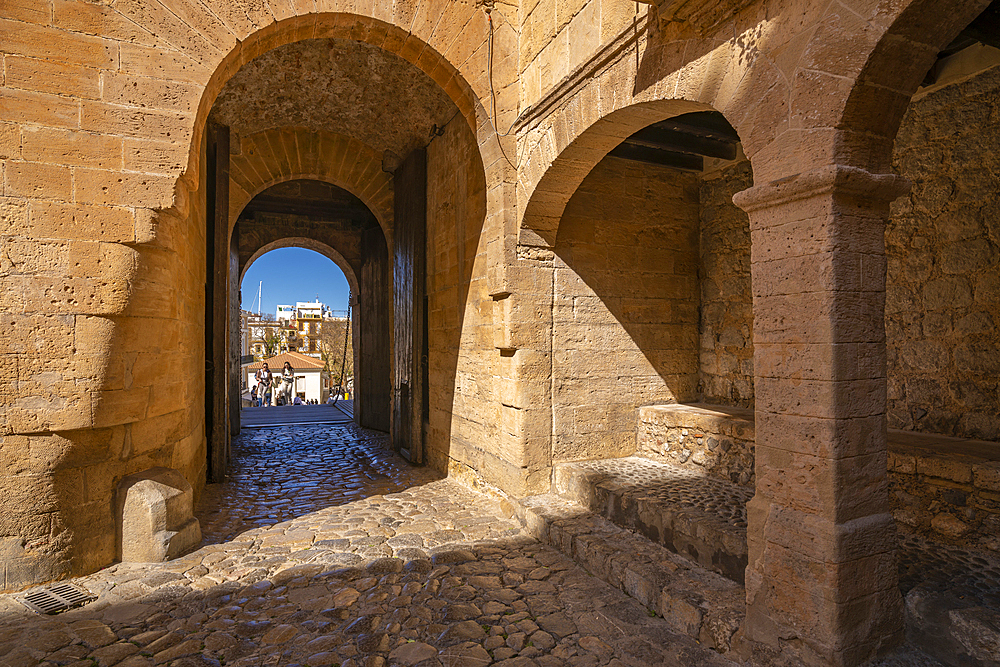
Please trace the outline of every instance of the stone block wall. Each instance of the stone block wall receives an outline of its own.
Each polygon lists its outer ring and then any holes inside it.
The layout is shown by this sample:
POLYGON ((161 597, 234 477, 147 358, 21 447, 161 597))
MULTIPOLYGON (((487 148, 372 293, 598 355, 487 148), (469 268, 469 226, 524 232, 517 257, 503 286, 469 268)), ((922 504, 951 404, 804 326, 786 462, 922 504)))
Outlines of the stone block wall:
POLYGON ((698 174, 608 157, 593 169, 570 200, 560 224, 555 253, 552 314, 553 436, 553 461, 624 456, 635 450, 636 408, 642 405, 696 400, 698 375, 698 174))
POLYGON ((893 168, 913 183, 911 194, 895 202, 886 234, 888 277, 886 300, 886 327, 889 383, 888 416, 889 427, 988 440, 1000 439, 1000 198, 1000 66, 914 100, 907 111, 896 139, 893 168))
POLYGON ((752 170, 749 162, 742 161, 729 167, 706 175, 701 184, 700 271, 701 288, 700 345, 700 399, 707 403, 753 408, 753 319, 750 265, 750 242, 748 215, 732 203, 733 194, 753 186, 752 170))
POLYGON ((493 346, 492 301, 486 290, 486 242, 500 231, 483 227, 490 219, 486 217, 486 182, 482 162, 471 130, 463 118, 456 118, 428 145, 427 236, 428 400, 431 409, 424 429, 426 463, 443 472, 449 469, 468 480, 482 479, 498 485, 515 475, 510 459, 496 449, 500 421, 499 406, 493 399, 493 378, 499 355, 493 346))
POLYGON ((894 518, 903 530, 924 534, 933 533, 933 540, 996 551, 1000 549, 1000 453, 993 443, 894 430, 890 430, 888 467, 894 518))
POLYGON ((205 480, 204 389, 204 302, 205 256, 204 207, 198 196, 200 164, 195 160, 184 179, 178 179, 187 161, 191 127, 200 88, 163 81, 165 59, 160 38, 93 2, 6 3, 1 10, 5 63, 11 67, 0 92, 0 172, 3 176, 0 216, 0 360, 5 379, 0 384, 0 588, 8 590, 69 574, 82 574, 108 564, 114 557, 113 493, 119 479, 154 466, 178 469, 197 490, 205 480))
MULTIPOLYGON (((1000 190, 1000 134, 995 128, 999 117, 1000 68, 994 68, 974 77, 913 99, 904 118, 894 148, 894 169, 913 183, 911 194, 895 202, 886 232, 888 266, 886 308, 889 395, 887 424, 892 428, 989 440, 1000 440, 1000 210, 994 194, 1000 190)), ((732 204, 732 194, 753 185, 748 162, 706 176, 701 189, 701 401, 753 408, 753 379, 752 302, 749 269, 750 245, 746 214, 732 204)))
MULTIPOLYGON (((115 558, 114 489, 123 476, 158 466, 178 469, 199 491, 204 485, 206 470, 203 395, 203 337, 205 247, 202 206, 192 201, 189 218, 170 211, 155 215, 137 208, 130 240, 124 243, 96 241, 104 235, 103 216, 88 225, 81 216, 43 233, 43 241, 18 239, 15 229, 2 239, 9 256, 20 258, 30 244, 58 250, 47 270, 53 279, 66 282, 61 315, 34 315, 51 309, 56 293, 42 294, 18 305, 24 310, 3 315, 9 336, 4 338, 5 356, 18 371, 5 407, 6 421, 0 441, 0 555, 3 566, 2 589, 11 590, 63 575, 93 571, 115 558), (126 303, 80 292, 121 280, 125 285, 126 303), (38 344, 52 347, 47 355, 36 354, 38 344), (92 276, 74 281, 60 272, 92 276)), ((41 222, 52 201, 29 202, 26 208, 30 219, 41 222)), ((17 261, 8 277, 17 279, 24 265, 17 261)), ((36 279, 23 276, 29 294, 36 279)))
POLYGON ((516 15, 505 7, 498 7, 499 12, 520 24, 518 64, 521 109, 527 108, 536 102, 577 67, 596 54, 601 47, 612 41, 636 22, 644 22, 651 9, 648 5, 607 0, 529 0, 520 4, 516 15))

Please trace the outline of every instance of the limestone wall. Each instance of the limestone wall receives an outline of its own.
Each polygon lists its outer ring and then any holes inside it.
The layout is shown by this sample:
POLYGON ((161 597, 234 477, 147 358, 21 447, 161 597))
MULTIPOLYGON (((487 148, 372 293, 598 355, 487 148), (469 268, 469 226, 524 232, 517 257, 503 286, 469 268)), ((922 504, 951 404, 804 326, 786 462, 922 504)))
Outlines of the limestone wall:
POLYGON ((700 386, 701 400, 707 403, 753 408, 753 321, 750 264, 750 237, 748 216, 732 203, 732 195, 752 186, 752 172, 749 162, 744 161, 723 170, 705 175, 700 190, 701 217, 700 242, 701 313, 700 322, 700 386))
POLYGON ((496 458, 498 452, 491 450, 499 424, 499 406, 493 399, 492 379, 498 354, 492 344, 492 301, 486 291, 486 242, 500 233, 497 229, 485 229, 486 184, 482 163, 471 130, 462 118, 456 118, 447 126, 443 135, 435 138, 427 148, 428 170, 427 215, 428 381, 430 411, 425 427, 425 453, 428 464, 441 471, 451 468, 470 479, 472 469, 492 483, 499 483, 497 476, 509 463, 496 458))
POLYGON ((914 184, 910 195, 895 202, 886 232, 888 271, 886 310, 889 388, 888 427, 989 440, 1000 440, 1000 223, 1000 132, 997 128, 1000 121, 1000 67, 996 67, 968 81, 951 85, 912 101, 895 142, 893 168, 914 184))
POLYGON ((5 303, 3 349, 5 366, 16 368, 16 381, 5 385, 5 419, 0 442, 0 560, 4 564, 2 589, 15 589, 64 574, 89 572, 112 561, 115 555, 113 492, 122 476, 157 466, 176 468, 200 491, 205 479, 203 372, 203 341, 205 244, 202 205, 192 201, 189 218, 164 212, 154 217, 147 211, 106 207, 88 222, 84 206, 28 196, 11 207, 27 211, 27 226, 3 230, 4 255, 12 260, 5 280, 19 283, 26 300, 5 303), (115 212, 129 224, 117 227, 121 242, 98 240, 111 237, 107 225, 115 212), (37 262, 39 250, 49 253, 44 270, 37 262), (121 289, 121 302, 112 295, 121 289))
POLYGON ((553 461, 628 455, 634 450, 638 407, 646 404, 696 400, 698 365, 698 175, 610 157, 598 163, 572 197, 561 220, 556 248, 552 331, 553 419, 553 461))
MULTIPOLYGON (((519 59, 521 109, 530 106, 580 65, 637 21, 644 22, 649 9, 649 5, 611 0, 528 0, 521 3, 516 17, 510 16, 510 21, 520 21, 519 59)), ((513 14, 506 6, 499 6, 499 10, 504 14, 513 14)))

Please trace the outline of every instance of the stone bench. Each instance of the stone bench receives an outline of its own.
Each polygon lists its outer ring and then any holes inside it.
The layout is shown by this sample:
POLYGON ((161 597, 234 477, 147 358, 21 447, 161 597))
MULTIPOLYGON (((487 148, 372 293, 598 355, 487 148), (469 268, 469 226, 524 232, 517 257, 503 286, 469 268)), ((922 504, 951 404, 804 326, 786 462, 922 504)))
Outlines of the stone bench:
POLYGON ((754 446, 755 438, 754 415, 753 410, 706 404, 673 404, 639 407, 636 454, 652 460, 707 474, 713 477, 752 488, 754 484, 754 446))
POLYGON ((898 524, 917 533, 933 533, 936 539, 944 538, 948 543, 985 548, 1000 554, 1000 443, 965 439, 895 430, 888 430, 888 464, 893 512, 898 524))

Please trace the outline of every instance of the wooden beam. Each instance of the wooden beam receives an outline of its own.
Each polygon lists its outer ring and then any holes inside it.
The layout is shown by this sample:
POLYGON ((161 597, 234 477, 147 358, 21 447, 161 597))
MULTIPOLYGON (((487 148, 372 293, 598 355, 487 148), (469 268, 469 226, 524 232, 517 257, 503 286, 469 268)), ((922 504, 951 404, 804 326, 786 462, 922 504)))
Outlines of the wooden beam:
POLYGON ((698 136, 736 143, 740 141, 739 135, 731 126, 722 114, 712 111, 689 113, 656 123, 652 126, 693 134, 698 136))
POLYGON ((979 15, 961 34, 989 46, 996 48, 1000 48, 1000 3, 994 1, 990 6, 979 15))
POLYGON ((299 215, 319 220, 348 220, 362 222, 376 221, 375 217, 369 209, 362 204, 348 205, 331 202, 313 202, 292 198, 262 198, 258 196, 251 201, 243 210, 240 215, 241 219, 252 219, 255 212, 299 215))
POLYGON ((631 144, 626 142, 612 150, 609 155, 618 158, 690 171, 702 171, 704 164, 704 159, 699 155, 694 155, 653 148, 648 146, 631 144))
POLYGON ((635 145, 643 145, 664 150, 693 155, 698 155, 729 160, 735 159, 737 155, 736 143, 711 137, 700 136, 687 132, 653 125, 637 132, 629 137, 625 142, 635 145))

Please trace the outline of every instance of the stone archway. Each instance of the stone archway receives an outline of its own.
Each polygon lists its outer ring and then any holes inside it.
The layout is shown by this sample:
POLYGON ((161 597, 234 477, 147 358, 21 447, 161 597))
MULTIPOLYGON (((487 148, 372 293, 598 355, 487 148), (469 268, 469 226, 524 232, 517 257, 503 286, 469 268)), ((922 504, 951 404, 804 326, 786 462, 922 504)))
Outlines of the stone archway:
MULTIPOLYGON (((276 248, 297 247, 313 250, 329 258, 341 268, 351 288, 353 350, 356 398, 354 416, 359 425, 389 431, 391 327, 391 292, 389 288, 388 242, 377 215, 361 199, 329 182, 337 179, 326 173, 323 178, 273 178, 276 182, 264 189, 248 184, 259 193, 238 210, 233 206, 232 237, 238 249, 238 267, 241 283, 243 274, 256 258, 276 248)), ((387 190, 391 202, 391 182, 385 182, 386 176, 380 169, 374 172, 375 190, 387 190)), ((354 179, 357 189, 363 191, 372 184, 363 170, 354 179)), ((357 162, 339 154, 335 164, 346 161, 352 170, 357 162)), ((278 172, 280 163, 275 159, 272 167, 278 172)))
MULTIPOLYGON (((23 233, 84 242, 72 263, 61 249, 52 272, 30 277, 37 289, 30 306, 16 296, 17 323, 37 331, 46 349, 24 354, 40 361, 39 370, 60 369, 44 385, 25 381, 3 417, 6 433, 37 434, 61 452, 52 459, 68 463, 37 478, 37 485, 59 489, 15 512, 18 535, 10 562, 23 563, 24 578, 8 580, 12 587, 95 569, 114 560, 114 526, 108 513, 117 479, 156 466, 175 467, 199 490, 207 477, 203 402, 205 289, 205 124, 215 96, 245 61, 282 44, 326 36, 369 43, 415 66, 445 91, 463 113, 438 141, 451 141, 458 125, 471 135, 471 146, 462 133, 461 148, 471 161, 461 165, 470 173, 486 170, 475 140, 495 142, 492 120, 478 100, 489 88, 479 73, 488 67, 478 39, 456 39, 463 31, 486 38, 484 14, 472 4, 424 3, 357 9, 323 1, 321 14, 312 3, 263 2, 237 6, 227 0, 180 0, 169 7, 142 0, 128 3, 66 3, 59 13, 3 10, 17 32, 36 36, 9 49, 44 67, 48 57, 87 63, 77 72, 86 89, 59 89, 59 94, 5 86, 3 155, 24 164, 26 189, 17 191, 8 218, 25 231, 31 216, 47 229, 23 233), (27 153, 10 152, 10 132, 23 129, 31 134, 27 153), (100 470, 85 499, 72 489, 84 470, 100 470), (31 185, 42 170, 51 175, 52 190, 31 185), (70 148, 52 150, 54 136, 70 148)), ((495 68, 503 124, 509 125, 516 108, 513 63, 506 60, 495 68)), ((490 156, 489 165, 499 176, 490 180, 497 228, 502 228, 502 192, 512 181, 501 158, 490 156)), ((495 39, 507 51, 516 51, 516 32, 508 25, 499 27, 495 39)), ((34 480, 17 487, 30 496, 36 489, 34 480)))
POLYGON ((327 244, 308 237, 287 237, 282 239, 268 243, 254 252, 241 267, 239 279, 241 283, 246 272, 253 263, 263 255, 276 249, 297 247, 315 251, 331 260, 343 273, 353 293, 358 295, 358 282, 355 270, 340 252, 327 244))
MULTIPOLYGON (((632 104, 674 97, 719 108, 738 130, 754 169, 755 186, 734 198, 749 215, 753 240, 754 364, 757 422, 756 495, 749 507, 749 566, 746 571, 748 612, 742 650, 749 655, 761 646, 786 650, 802 664, 859 664, 899 643, 902 632, 902 607, 894 578, 895 544, 886 487, 883 231, 889 203, 906 189, 888 169, 892 138, 906 103, 939 49, 986 5, 941 7, 919 2, 888 15, 875 3, 829 7, 791 27, 802 41, 791 49, 782 40, 784 17, 762 22, 737 58, 726 51, 734 46, 692 46, 706 58, 681 60, 670 44, 650 44, 635 70, 625 57, 606 67, 608 76, 577 80, 568 98, 549 100, 519 126, 523 165, 518 184, 519 238, 518 265, 535 280, 511 285, 501 296, 512 348, 528 349, 547 361, 557 350, 540 342, 547 336, 513 336, 549 302, 543 277, 560 258, 552 253, 566 204, 600 157, 641 125, 615 126, 618 113, 632 104), (647 87, 636 86, 646 62, 660 62, 646 68, 647 87), (802 643, 784 641, 789 636, 808 638, 802 643), (579 142, 593 130, 595 142, 579 142), (878 581, 864 575, 879 571, 878 581)), ((544 461, 541 449, 527 454, 544 461)), ((542 423, 526 413, 524 423, 542 423)))
POLYGON ((363 201, 377 218, 387 239, 391 242, 393 221, 392 174, 382 170, 382 158, 371 149, 354 139, 334 133, 314 132, 300 128, 283 128, 268 131, 242 138, 239 154, 231 156, 229 224, 231 230, 240 213, 255 196, 274 185, 288 181, 305 179, 322 181, 343 188, 363 201), (273 145, 282 152, 281 159, 275 156, 273 145))
POLYGON ((888 500, 885 429, 886 396, 884 231, 890 203, 909 188, 890 168, 892 142, 906 105, 939 50, 987 4, 914 2, 888 15, 869 2, 855 12, 832 12, 818 25, 792 76, 787 126, 756 154, 763 178, 734 199, 749 214, 753 236, 757 494, 748 506, 750 564, 747 570, 747 614, 744 651, 751 654, 762 645, 791 652, 806 664, 860 664, 902 641, 904 613, 895 575, 897 542, 888 500), (811 645, 795 647, 782 638, 790 632, 811 637, 811 645), (850 48, 837 37, 851 33, 862 48, 850 48))

